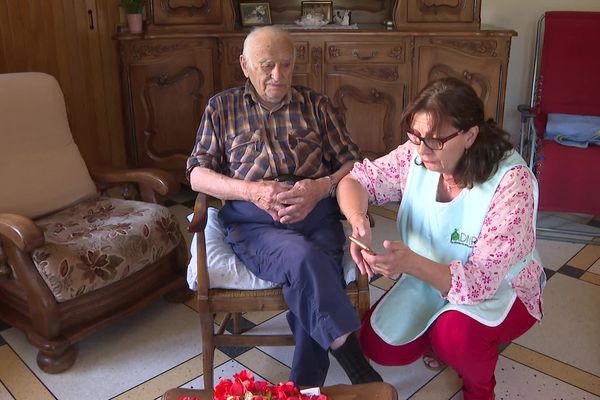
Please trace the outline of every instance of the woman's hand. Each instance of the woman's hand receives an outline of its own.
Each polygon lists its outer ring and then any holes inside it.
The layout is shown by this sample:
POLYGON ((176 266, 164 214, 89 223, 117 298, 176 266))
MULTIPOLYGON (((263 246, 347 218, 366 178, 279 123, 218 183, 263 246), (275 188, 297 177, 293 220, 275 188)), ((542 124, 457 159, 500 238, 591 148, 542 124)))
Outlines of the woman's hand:
POLYGON ((401 241, 393 241, 385 240, 383 243, 384 248, 389 251, 386 254, 372 255, 367 252, 364 252, 364 260, 370 265, 373 272, 381 274, 387 277, 395 277, 400 274, 408 271, 411 266, 411 259, 415 253, 411 250, 401 241))
MULTIPOLYGON (((371 248, 372 238, 369 220, 366 213, 356 213, 349 216, 348 221, 352 227, 352 235, 371 248)), ((368 254, 368 252, 362 249, 357 245, 351 241, 350 248, 350 253, 357 266, 362 274, 368 274, 369 279, 373 277, 374 273, 369 263, 365 261, 363 254, 368 254)))

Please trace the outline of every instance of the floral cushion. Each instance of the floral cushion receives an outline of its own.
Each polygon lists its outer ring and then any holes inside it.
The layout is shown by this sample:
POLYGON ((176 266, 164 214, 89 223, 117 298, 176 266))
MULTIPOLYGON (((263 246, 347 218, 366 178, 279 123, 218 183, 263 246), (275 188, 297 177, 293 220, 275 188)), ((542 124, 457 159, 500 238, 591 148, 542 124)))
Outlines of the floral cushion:
POLYGON ((85 201, 47 217, 36 220, 36 224, 44 231, 46 244, 32 252, 34 263, 46 283, 53 293, 58 302, 63 302, 118 281, 152 263, 169 253, 182 240, 178 224, 167 208, 157 204, 111 198, 100 198, 85 201))
MULTIPOLYGON (((269 289, 280 286, 278 284, 258 278, 246 267, 233 251, 230 245, 225 242, 226 229, 219 220, 217 208, 208 207, 207 222, 204 232, 205 238, 207 265, 210 288, 249 290, 269 289)), ((193 290, 197 290, 197 265, 196 236, 194 234, 190 248, 191 258, 188 265, 187 276, 188 287, 193 290)), ((342 262, 346 284, 356 280, 356 266, 349 252, 349 245, 346 240, 342 262)), ((344 220, 343 225, 346 235, 351 234, 351 226, 344 220)), ((191 221, 194 214, 190 214, 187 219, 191 221)))

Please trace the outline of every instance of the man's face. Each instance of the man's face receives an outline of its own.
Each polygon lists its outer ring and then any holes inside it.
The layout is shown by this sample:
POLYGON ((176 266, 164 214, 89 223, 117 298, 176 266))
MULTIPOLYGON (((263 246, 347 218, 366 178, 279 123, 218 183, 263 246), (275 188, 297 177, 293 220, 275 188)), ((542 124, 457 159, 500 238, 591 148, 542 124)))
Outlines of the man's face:
POLYGON ((247 59, 244 55, 240 56, 240 62, 245 76, 249 78, 261 100, 262 103, 271 107, 280 103, 288 93, 291 87, 294 64, 293 49, 293 45, 286 38, 278 37, 273 35, 266 34, 254 38, 247 52, 247 59))

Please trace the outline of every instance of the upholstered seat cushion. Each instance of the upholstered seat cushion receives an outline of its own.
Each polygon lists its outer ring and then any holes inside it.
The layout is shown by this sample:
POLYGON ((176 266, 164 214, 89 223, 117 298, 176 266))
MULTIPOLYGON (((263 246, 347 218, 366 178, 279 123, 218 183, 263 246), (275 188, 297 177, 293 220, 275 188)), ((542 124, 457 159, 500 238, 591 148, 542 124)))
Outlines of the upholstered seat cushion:
MULTIPOLYGON (((225 230, 218 217, 218 210, 209 206, 207 216, 207 221, 205 231, 205 238, 209 279, 211 288, 250 290, 268 289, 279 286, 272 282, 260 279, 250 272, 225 241, 225 230)), ((197 290, 197 269, 196 236, 194 234, 191 245, 191 259, 188 266, 187 279, 189 287, 193 290, 197 290)), ((342 262, 344 270, 345 280, 348 283, 356 280, 356 270, 355 265, 349 253, 349 246, 346 241, 344 254, 342 262)), ((343 225, 347 237, 350 233, 350 227, 344 220, 343 225)), ((190 214, 187 219, 191 221, 193 214, 190 214)))
POLYGON ((166 207, 155 204, 111 198, 99 198, 85 201, 49 216, 35 220, 36 224, 43 230, 46 243, 33 252, 33 259, 36 267, 58 302, 63 302, 88 292, 101 288, 121 279, 153 263, 174 249, 182 238, 175 219, 166 207))

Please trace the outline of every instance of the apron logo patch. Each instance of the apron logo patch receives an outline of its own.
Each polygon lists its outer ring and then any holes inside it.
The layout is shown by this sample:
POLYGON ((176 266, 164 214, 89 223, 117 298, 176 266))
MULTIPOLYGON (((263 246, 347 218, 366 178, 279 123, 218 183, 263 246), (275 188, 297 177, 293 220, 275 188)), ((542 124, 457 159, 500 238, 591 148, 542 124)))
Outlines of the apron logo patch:
POLYGON ((455 228, 451 235, 450 239, 450 243, 454 244, 458 244, 466 246, 472 249, 475 245, 477 240, 477 236, 467 235, 469 234, 463 233, 458 231, 458 228, 455 228))

